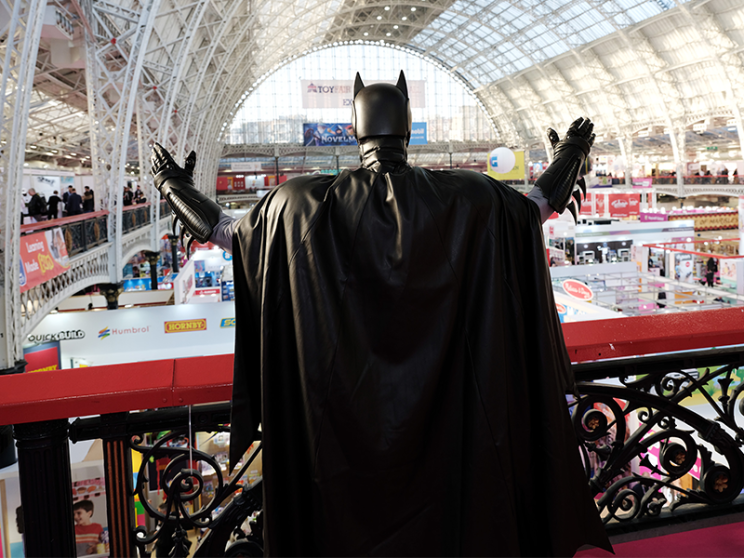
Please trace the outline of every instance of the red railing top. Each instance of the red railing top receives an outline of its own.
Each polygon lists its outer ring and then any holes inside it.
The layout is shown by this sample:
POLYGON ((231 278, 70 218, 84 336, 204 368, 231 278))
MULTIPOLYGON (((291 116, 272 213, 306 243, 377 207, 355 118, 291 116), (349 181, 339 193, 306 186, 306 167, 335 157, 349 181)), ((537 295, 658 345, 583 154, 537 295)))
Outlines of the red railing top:
MULTIPOLYGON (((0 425, 127 411, 231 400, 233 355, 223 355, 49 371, 0 377, 0 425)), ((678 312, 670 314, 563 324, 563 329, 569 356, 573 362, 580 362, 744 344, 744 307, 717 310, 678 312)))
POLYGON ((95 212, 83 213, 78 215, 43 221, 29 224, 21 225, 20 232, 24 234, 41 230, 59 227, 63 225, 95 218, 109 214, 108 210, 103 210, 95 212))
POLYGON ((122 211, 128 211, 144 207, 150 206, 153 204, 150 202, 146 202, 144 203, 138 203, 140 204, 133 203, 132 205, 128 206, 122 206, 122 211))

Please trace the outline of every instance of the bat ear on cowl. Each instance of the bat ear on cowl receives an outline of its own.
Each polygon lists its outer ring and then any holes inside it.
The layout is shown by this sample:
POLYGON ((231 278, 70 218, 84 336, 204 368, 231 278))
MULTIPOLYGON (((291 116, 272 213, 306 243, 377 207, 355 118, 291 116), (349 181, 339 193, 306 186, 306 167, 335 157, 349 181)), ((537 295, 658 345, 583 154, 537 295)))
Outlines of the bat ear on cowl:
POLYGON ((357 95, 365 86, 363 82, 359 73, 360 72, 357 72, 354 85, 354 97, 358 96, 357 95))

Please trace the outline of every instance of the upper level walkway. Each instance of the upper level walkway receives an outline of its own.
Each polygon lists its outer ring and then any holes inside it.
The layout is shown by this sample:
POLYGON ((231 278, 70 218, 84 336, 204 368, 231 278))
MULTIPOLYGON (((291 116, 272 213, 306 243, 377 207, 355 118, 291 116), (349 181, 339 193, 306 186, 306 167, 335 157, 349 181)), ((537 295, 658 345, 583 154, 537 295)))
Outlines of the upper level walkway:
MULTIPOLYGON (((22 237, 59 229, 65 242, 69 259, 66 271, 43 280, 39 283, 24 290, 22 285, 19 295, 20 309, 17 334, 24 340, 37 324, 63 300, 85 288, 96 284, 112 282, 111 264, 115 259, 112 251, 116 248, 109 224, 110 213, 106 210, 39 222, 19 226, 22 237)), ((151 203, 122 207, 120 261, 124 264, 139 251, 152 249, 162 236, 170 232, 170 211, 165 200, 159 202, 161 217, 157 223, 153 222, 155 212, 151 203)))

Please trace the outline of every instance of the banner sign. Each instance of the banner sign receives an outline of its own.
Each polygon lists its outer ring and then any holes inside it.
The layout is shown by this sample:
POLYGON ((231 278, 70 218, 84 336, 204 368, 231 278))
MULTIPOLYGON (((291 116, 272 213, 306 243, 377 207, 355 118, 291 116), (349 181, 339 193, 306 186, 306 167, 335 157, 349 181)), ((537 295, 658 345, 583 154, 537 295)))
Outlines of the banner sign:
POLYGON ((577 299, 587 301, 593 299, 593 291, 589 286, 579 281, 571 279, 563 280, 562 286, 565 292, 570 296, 577 299))
POLYGON ((609 207, 609 213, 611 217, 624 218, 631 216, 638 216, 640 213, 640 194, 626 193, 611 193, 608 195, 609 207))
POLYGON ((24 292, 65 272, 69 269, 69 260, 63 232, 59 228, 20 237, 20 292, 24 292))
MULTIPOLYGON (((353 98, 354 80, 301 80, 302 104, 303 108, 307 109, 326 108, 331 109, 346 108, 351 109, 353 98)), ((407 87, 411 108, 425 108, 425 80, 407 80, 407 87)), ((365 82, 365 86, 374 83, 389 83, 395 85, 398 80, 378 80, 365 82)))
POLYGON ((303 123, 303 145, 308 146, 341 146, 358 145, 354 136, 352 125, 344 123, 303 123))
POLYGON ((177 333, 182 332, 203 331, 207 329, 207 319, 192 319, 190 320, 166 321, 164 323, 164 329, 165 333, 177 333))
POLYGON ((262 162, 235 162, 231 164, 231 172, 261 172, 262 168, 262 162))
POLYGON ((428 144, 427 137, 427 123, 423 122, 412 122, 412 130, 409 145, 424 145, 428 144))

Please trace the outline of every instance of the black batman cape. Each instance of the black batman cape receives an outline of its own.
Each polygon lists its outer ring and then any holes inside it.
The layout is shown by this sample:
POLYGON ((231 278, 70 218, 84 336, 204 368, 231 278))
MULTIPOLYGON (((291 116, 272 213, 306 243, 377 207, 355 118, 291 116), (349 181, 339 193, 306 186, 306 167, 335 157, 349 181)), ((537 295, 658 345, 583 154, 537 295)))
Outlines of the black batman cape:
POLYGON ((338 175, 296 177, 268 194, 238 225, 233 239, 236 306, 236 339, 232 426, 231 464, 236 464, 262 422, 266 553, 270 555, 562 555, 571 555, 584 543, 610 548, 587 485, 564 396, 574 383, 553 298, 537 206, 517 192, 481 174, 468 171, 428 171, 417 167, 398 174, 379 174, 362 168, 338 175))

